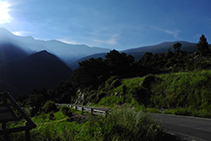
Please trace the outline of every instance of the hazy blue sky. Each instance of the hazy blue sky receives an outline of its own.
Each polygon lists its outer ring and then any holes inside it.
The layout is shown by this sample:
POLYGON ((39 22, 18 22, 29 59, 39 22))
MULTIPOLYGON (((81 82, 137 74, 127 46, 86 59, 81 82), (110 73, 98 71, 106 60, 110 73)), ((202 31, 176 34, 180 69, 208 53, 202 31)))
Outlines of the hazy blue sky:
MULTIPOLYGON (((183 40, 197 43, 201 34, 205 35, 207 39, 211 41, 211 0, 5 0, 0 0, 0 8, 2 9, 2 2, 7 2, 7 14, 5 19, 0 19, 0 26, 5 28, 17 35, 26 36, 32 36, 36 39, 48 40, 55 39, 75 44, 85 44, 91 46, 96 46, 100 47, 120 50, 148 45, 152 45, 166 41, 172 41, 183 40)), ((5 16, 1 15, 2 11, 0 9, 0 18, 5 16)))

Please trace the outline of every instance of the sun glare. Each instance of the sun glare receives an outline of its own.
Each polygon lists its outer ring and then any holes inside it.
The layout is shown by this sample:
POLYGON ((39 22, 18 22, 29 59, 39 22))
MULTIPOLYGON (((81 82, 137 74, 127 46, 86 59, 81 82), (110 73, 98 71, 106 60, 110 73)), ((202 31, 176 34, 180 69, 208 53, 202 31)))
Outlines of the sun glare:
POLYGON ((9 9, 9 5, 10 6, 7 2, 1 2, 0 0, 0 23, 7 23, 11 21, 12 19, 8 13, 9 9))

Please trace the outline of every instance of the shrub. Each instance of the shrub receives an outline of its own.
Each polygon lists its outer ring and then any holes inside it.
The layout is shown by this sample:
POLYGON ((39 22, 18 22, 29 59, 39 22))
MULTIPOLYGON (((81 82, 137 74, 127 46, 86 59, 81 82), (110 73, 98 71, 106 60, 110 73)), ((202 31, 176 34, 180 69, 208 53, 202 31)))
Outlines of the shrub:
POLYGON ((132 94, 133 98, 135 98, 140 105, 144 104, 146 106, 147 105, 149 100, 150 100, 150 95, 151 95, 149 91, 145 88, 142 86, 137 87, 132 89, 130 89, 129 93, 132 94))
POLYGON ((102 136, 102 140, 117 140, 132 141, 143 140, 141 141, 150 140, 159 140, 160 138, 163 134, 163 127, 158 123, 153 121, 153 119, 146 114, 142 112, 136 112, 132 111, 132 109, 125 107, 118 107, 118 108, 112 111, 111 110, 112 114, 109 114, 107 118, 99 117, 101 118, 96 118, 90 121, 90 126, 97 123, 100 127, 99 129, 98 127, 98 133, 102 136))
POLYGON ((70 108, 67 106, 62 106, 61 105, 60 110, 65 116, 71 117, 72 115, 71 108, 70 108))
POLYGON ((116 88, 121 85, 121 81, 123 81, 117 76, 113 76, 111 77, 105 82, 105 86, 107 90, 110 90, 116 88))
POLYGON ((54 112, 58 111, 58 109, 54 101, 47 101, 42 108, 42 111, 45 113, 54 112))
POLYGON ((150 88, 151 83, 155 81, 156 79, 157 78, 153 75, 149 74, 150 75, 147 75, 144 79, 142 83, 142 86, 146 88, 150 88))

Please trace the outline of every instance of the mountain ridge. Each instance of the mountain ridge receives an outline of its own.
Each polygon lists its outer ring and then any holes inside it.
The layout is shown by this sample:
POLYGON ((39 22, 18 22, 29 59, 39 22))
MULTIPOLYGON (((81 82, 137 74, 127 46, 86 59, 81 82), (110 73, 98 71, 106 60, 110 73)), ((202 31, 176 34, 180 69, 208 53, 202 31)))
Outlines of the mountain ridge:
POLYGON ((46 41, 42 40, 37 40, 35 39, 31 36, 17 36, 13 34, 6 29, 4 28, 0 28, 0 43, 5 42, 9 42, 22 48, 30 53, 38 52, 44 50, 45 50, 55 55, 61 59, 66 63, 69 62, 73 62, 85 56, 91 55, 96 53, 109 52, 110 50, 108 49, 96 47, 90 47, 86 45, 81 45, 75 44, 77 45, 72 44, 68 44, 57 40, 50 40, 46 41))
POLYGON ((73 72, 70 68, 57 57, 56 56, 51 54, 44 50, 43 51, 37 52, 19 60, 8 62, 7 64, 3 65, 0 66, 0 77, 1 75, 0 82, 1 86, 0 87, 0 91, 8 91, 15 97, 16 97, 21 94, 29 94, 33 89, 38 88, 46 87, 47 88, 52 88, 59 84, 62 80, 66 80, 70 78, 70 77, 73 72))

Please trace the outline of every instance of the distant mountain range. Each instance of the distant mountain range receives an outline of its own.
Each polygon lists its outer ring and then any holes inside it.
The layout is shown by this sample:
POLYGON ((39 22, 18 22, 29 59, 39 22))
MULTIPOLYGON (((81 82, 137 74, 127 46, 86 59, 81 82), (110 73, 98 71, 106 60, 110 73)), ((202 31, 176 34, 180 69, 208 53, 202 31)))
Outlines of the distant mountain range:
MULTIPOLYGON (((173 51, 174 53, 173 46, 174 44, 178 42, 180 42, 182 45, 181 50, 186 51, 188 53, 192 53, 196 51, 197 50, 197 46, 196 43, 191 43, 184 41, 176 41, 174 42, 164 42, 156 45, 140 47, 130 49, 121 51, 119 52, 123 52, 129 55, 131 55, 136 59, 134 60, 139 60, 145 53, 146 52, 150 52, 154 54, 156 53, 167 52, 167 51, 170 47, 172 52, 173 51)), ((76 61, 72 63, 68 64, 69 67, 74 70, 75 68, 76 70, 79 66, 78 62, 80 62, 90 58, 99 58, 97 57, 105 58, 105 55, 108 53, 98 53, 100 54, 96 54, 88 56, 87 56, 76 61)))
POLYGON ((38 52, 44 50, 48 51, 50 53, 55 55, 60 58, 60 59, 66 63, 71 63, 83 57, 98 53, 108 52, 111 50, 102 48, 95 47, 91 47, 84 45, 78 45, 68 44, 55 40, 45 41, 39 40, 35 40, 32 36, 22 37, 14 35, 10 32, 4 28, 0 28, 0 44, 8 44, 8 43, 19 47, 23 50, 30 54, 34 52, 38 52))
MULTIPOLYGON (((91 58, 91 57, 96 58, 100 57, 104 58, 105 54, 107 54, 110 50, 108 49, 96 47, 91 47, 84 45, 79 45, 67 44, 56 40, 44 41, 40 40, 36 40, 32 37, 31 36, 25 37, 21 37, 14 35, 10 32, 4 28, 0 28, 0 45, 5 43, 11 45, 19 47, 23 52, 24 50, 26 54, 30 54, 44 50, 48 51, 50 53, 55 55, 61 60, 69 67, 74 70, 74 69, 78 68, 78 62, 91 58)), ((163 52, 167 52, 167 48, 171 48, 173 52, 173 46, 176 42, 180 42, 182 44, 182 48, 181 49, 190 53, 194 52, 197 48, 196 43, 191 43, 184 41, 177 41, 173 42, 165 42, 155 45, 140 47, 130 49, 121 51, 119 52, 124 52, 131 55, 135 57, 136 60, 140 59, 142 55, 146 52, 158 53, 163 52)))

